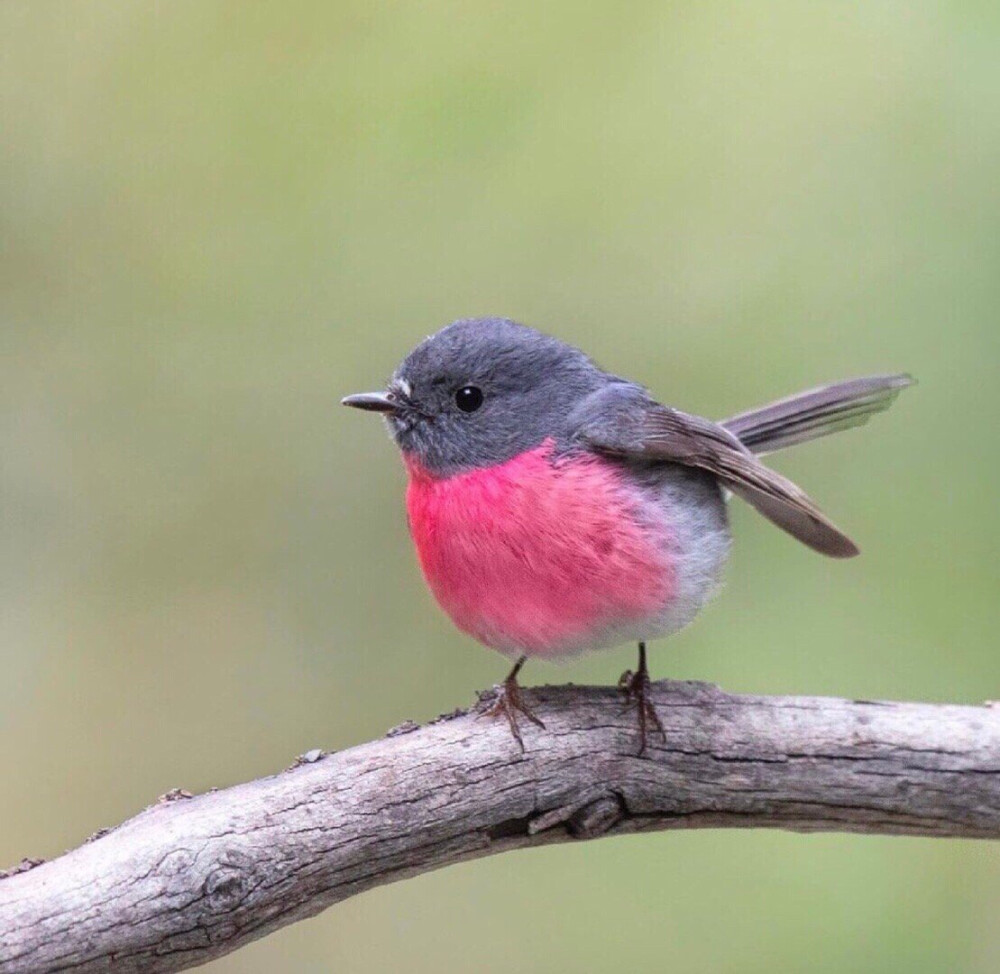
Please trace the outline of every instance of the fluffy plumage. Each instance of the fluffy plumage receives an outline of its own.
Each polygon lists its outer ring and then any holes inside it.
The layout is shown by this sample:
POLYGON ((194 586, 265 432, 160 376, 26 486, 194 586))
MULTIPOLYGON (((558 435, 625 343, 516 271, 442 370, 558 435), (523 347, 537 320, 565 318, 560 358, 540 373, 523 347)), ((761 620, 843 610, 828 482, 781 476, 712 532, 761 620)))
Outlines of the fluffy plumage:
POLYGON ((677 597, 678 552, 672 527, 657 506, 653 495, 628 481, 619 467, 596 456, 579 453, 556 458, 551 440, 504 463, 443 478, 432 477, 411 458, 407 503, 409 523, 423 572, 437 600, 460 629, 487 645, 514 657, 524 654, 556 657, 623 641, 639 630, 651 635, 656 619, 677 597))

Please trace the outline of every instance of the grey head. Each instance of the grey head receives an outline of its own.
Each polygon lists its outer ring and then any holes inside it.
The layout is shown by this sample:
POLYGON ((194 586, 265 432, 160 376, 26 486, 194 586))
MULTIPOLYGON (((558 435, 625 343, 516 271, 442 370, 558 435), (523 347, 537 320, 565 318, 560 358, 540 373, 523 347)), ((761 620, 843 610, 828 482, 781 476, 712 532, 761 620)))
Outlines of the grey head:
POLYGON ((569 442, 569 413, 587 396, 607 384, 622 381, 601 370, 582 351, 534 329, 503 318, 474 318, 455 321, 419 344, 398 367, 384 392, 346 396, 343 404, 382 413, 399 448, 433 474, 442 476, 501 463, 552 438, 560 447, 569 442))

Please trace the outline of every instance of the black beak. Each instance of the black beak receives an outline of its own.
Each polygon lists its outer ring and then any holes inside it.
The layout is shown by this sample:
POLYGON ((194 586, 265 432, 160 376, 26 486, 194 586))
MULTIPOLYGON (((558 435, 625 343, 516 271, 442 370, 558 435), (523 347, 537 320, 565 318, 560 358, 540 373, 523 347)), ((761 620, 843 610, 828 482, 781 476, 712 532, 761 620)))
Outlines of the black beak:
POLYGON ((344 397, 341 401, 342 405, 369 411, 389 413, 398 411, 399 403, 389 394, 380 392, 354 394, 344 397))

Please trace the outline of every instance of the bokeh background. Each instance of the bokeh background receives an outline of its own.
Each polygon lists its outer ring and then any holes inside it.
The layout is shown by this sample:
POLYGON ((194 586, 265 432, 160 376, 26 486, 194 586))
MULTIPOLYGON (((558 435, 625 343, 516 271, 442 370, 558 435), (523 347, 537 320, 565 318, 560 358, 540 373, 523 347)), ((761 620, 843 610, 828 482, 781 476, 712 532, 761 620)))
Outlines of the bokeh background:
MULTIPOLYGON (((922 383, 867 429, 799 449, 779 460, 864 547, 851 563, 824 562, 738 505, 728 588, 688 631, 652 649, 655 675, 709 679, 731 690, 973 702, 1000 695, 997 475, 1000 342, 1000 7, 989 2, 385 3, 6 0, 1 6, 0 291, 0 864, 59 853, 178 785, 196 791, 274 772, 309 747, 342 748, 464 703, 503 674, 506 662, 455 632, 424 591, 405 533, 402 468, 378 421, 338 407, 339 396, 379 385, 413 343, 456 316, 503 313, 553 331, 682 408, 718 417, 816 383, 880 369, 911 369, 922 383)), ((1000 969, 1000 857, 987 843, 748 832, 650 835, 501 856, 373 891, 213 965, 215 972, 346 971, 990 972, 1000 969)), ((612 682, 633 659, 630 647, 560 667, 529 666, 526 682, 612 682)))

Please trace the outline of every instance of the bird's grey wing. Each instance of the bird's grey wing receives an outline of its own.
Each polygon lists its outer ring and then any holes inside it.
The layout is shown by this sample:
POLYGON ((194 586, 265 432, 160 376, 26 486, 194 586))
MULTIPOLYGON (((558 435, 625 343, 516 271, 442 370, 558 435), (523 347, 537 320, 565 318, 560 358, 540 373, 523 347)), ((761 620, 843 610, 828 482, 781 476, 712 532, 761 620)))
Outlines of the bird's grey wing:
POLYGON ((825 555, 841 558, 859 554, 856 545, 834 525, 796 484, 762 464, 731 432, 714 422, 656 403, 639 387, 625 382, 613 384, 587 398, 570 418, 574 438, 599 453, 643 461, 676 463, 708 471, 767 518, 801 542, 825 555))

